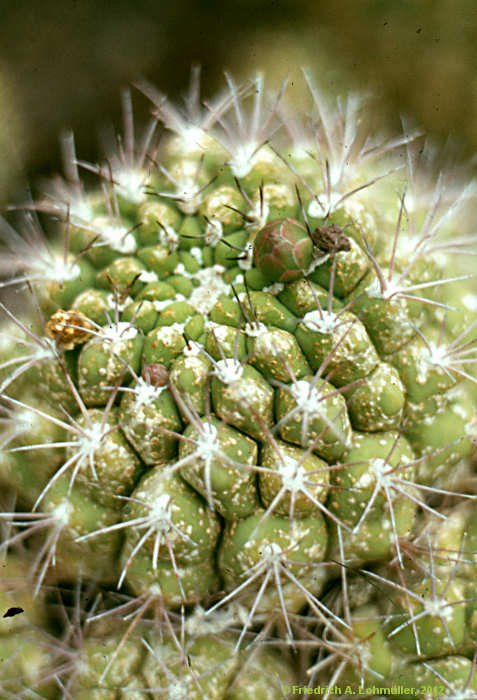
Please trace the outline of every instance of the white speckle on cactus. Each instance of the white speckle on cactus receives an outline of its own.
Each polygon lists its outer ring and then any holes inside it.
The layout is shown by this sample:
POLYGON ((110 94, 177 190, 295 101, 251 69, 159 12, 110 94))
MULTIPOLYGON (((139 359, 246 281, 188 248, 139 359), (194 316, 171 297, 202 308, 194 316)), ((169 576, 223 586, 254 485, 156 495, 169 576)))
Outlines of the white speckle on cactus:
POLYGON ((475 312, 477 311, 477 294, 464 294, 461 300, 463 305, 469 310, 475 312))
POLYGON ((215 363, 213 373, 221 382, 227 385, 232 384, 240 379, 243 374, 243 367, 239 361, 231 358, 220 360, 215 363))
POLYGON ((16 412, 14 417, 15 425, 15 429, 19 434, 26 433, 34 433, 41 424, 41 418, 38 414, 28 410, 27 407, 16 412))
MULTIPOLYGON (((276 566, 281 563, 281 559, 283 555, 281 547, 277 544, 273 542, 266 544, 261 552, 261 558, 263 563, 272 568, 276 566)), ((249 541, 246 546, 248 545, 252 546, 253 541, 249 541)))
POLYGON ((384 289, 382 287, 378 278, 375 278, 370 284, 367 288, 366 291, 370 297, 389 300, 389 299, 403 291, 404 287, 394 280, 387 280, 384 289))
POLYGON ((82 196, 75 198, 71 198, 68 204, 68 208, 64 205, 59 204, 55 202, 54 206, 57 210, 60 213, 64 216, 68 215, 72 225, 82 227, 93 221, 95 217, 94 209, 90 205, 82 196))
POLYGON ((135 237, 127 228, 119 224, 114 223, 109 219, 105 217, 96 217, 92 222, 89 230, 93 233, 99 236, 102 243, 93 244, 94 248, 105 244, 109 246, 114 250, 121 253, 126 254, 134 253, 137 248, 135 237))
POLYGON ((445 367, 448 362, 447 354, 447 350, 445 346, 439 346, 435 344, 431 343, 429 348, 430 352, 423 354, 423 358, 427 363, 441 367, 445 367))
POLYGON ((77 279, 80 274, 80 267, 77 263, 72 265, 64 260, 60 255, 56 255, 52 261, 50 261, 51 266, 45 266, 44 275, 44 279, 56 280, 61 283, 77 279))
POLYGON ((318 196, 310 202, 307 212, 309 217, 316 218, 323 218, 328 213, 334 210, 334 208, 338 205, 342 198, 342 194, 338 192, 330 192, 328 196, 322 195, 318 196))
POLYGON ((374 479, 373 478, 372 474, 368 472, 364 472, 356 482, 356 486, 359 488, 366 488, 373 484, 374 479))
POLYGON ((110 309, 117 309, 120 313, 131 304, 134 302, 133 298, 128 295, 122 298, 118 298, 118 294, 110 293, 106 297, 106 303, 110 309))
POLYGON ((326 262, 331 259, 331 254, 327 253, 323 255, 317 255, 313 259, 311 263, 305 272, 305 278, 313 273, 315 269, 326 262))
POLYGON ((223 228, 222 223, 218 219, 212 218, 207 221, 204 237, 205 244, 215 247, 219 243, 222 238, 223 232, 223 228))
POLYGON ((189 273, 186 269, 184 264, 183 263, 179 263, 175 266, 174 270, 174 274, 178 275, 182 275, 188 277, 192 277, 191 273, 189 273))
MULTIPOLYGON (((377 483, 384 488, 388 488, 391 487, 393 478, 392 469, 389 464, 383 458, 378 458, 371 461, 370 466, 370 470, 374 475, 377 483)), ((363 485, 364 480, 362 476, 360 480, 360 485, 363 485)), ((364 484, 365 485, 369 485, 369 482, 364 484)))
POLYGON ((285 287, 284 283, 279 282, 277 282, 269 286, 264 287, 262 291, 267 292, 275 296, 279 294, 285 287))
POLYGON ((203 252, 201 248, 196 246, 195 246, 190 249, 191 256, 192 254, 201 267, 203 263, 203 252))
POLYGON ((162 592, 161 588, 158 583, 154 583, 149 586, 149 592, 151 596, 159 598, 162 594, 162 592))
POLYGON ((214 456, 219 448, 218 434, 217 429, 213 424, 207 423, 203 423, 200 430, 199 435, 195 442, 196 448, 195 452, 200 459, 207 460, 214 456))
POLYGON ((260 322, 256 322, 252 323, 245 323, 244 331, 247 336, 256 338, 264 334, 268 334, 269 333, 268 329, 266 325, 260 322))
POLYGON ((306 490, 305 482, 307 477, 307 471, 298 461, 288 456, 283 456, 278 465, 278 472, 280 475, 284 487, 291 492, 297 492, 306 490))
POLYGON ((155 500, 150 507, 150 511, 146 521, 141 526, 142 528, 152 526, 157 532, 167 532, 171 527, 171 518, 172 498, 167 494, 160 494, 155 500))
POLYGON ((118 352, 127 340, 133 340, 138 334, 138 329, 128 322, 121 322, 121 321, 111 325, 103 327, 101 330, 101 338, 110 343, 113 352, 118 352))
POLYGON ((231 169, 234 175, 239 178, 245 177, 250 171, 253 168, 255 156, 260 145, 255 142, 251 142, 237 146, 229 163, 231 169))
POLYGON ((239 284, 243 284, 244 282, 244 275, 239 273, 235 276, 235 277, 232 282, 232 284, 236 285, 239 284))
POLYGON ((262 202, 259 197, 253 204, 247 214, 247 218, 245 222, 245 228, 253 232, 258 231, 265 226, 267 222, 270 208, 266 201, 262 202))
POLYGON ((321 310, 315 310, 306 313, 301 322, 310 330, 328 334, 332 333, 340 322, 338 316, 332 312, 321 310))
MULTIPOLYGON (((447 621, 451 621, 454 613, 452 604, 444 599, 436 597, 429 599, 422 599, 423 607, 427 615, 443 618, 447 621)), ((441 634, 444 632, 440 626, 435 629, 435 634, 441 634)))
POLYGON ((207 616, 207 611, 200 605, 195 608, 185 621, 185 631, 193 637, 197 637, 206 634, 212 634, 217 635, 234 626, 238 623, 245 623, 247 615, 247 609, 241 605, 233 602, 224 609, 216 610, 211 615, 207 616))
POLYGON ((184 347, 183 353, 185 357, 195 357, 202 354, 202 350, 203 346, 199 343, 189 340, 188 344, 184 347))
POLYGON ((140 274, 138 279, 142 282, 147 283, 155 282, 158 281, 158 277, 156 273, 153 271, 142 270, 140 274))
POLYGON ((135 400, 135 404, 136 408, 140 408, 141 406, 146 405, 158 398, 166 388, 165 386, 155 386, 147 382, 140 377, 137 382, 134 388, 135 400))
POLYGON ((180 242, 180 237, 173 227, 167 225, 163 226, 159 228, 158 235, 158 239, 161 245, 163 245, 171 251, 175 251, 178 247, 180 242))
POLYGON ((191 125, 183 128, 180 135, 181 139, 181 147, 185 153, 202 152, 201 142, 204 140, 204 131, 198 126, 191 125))
POLYGON ((267 332, 263 332, 258 335, 255 345, 255 351, 258 353, 271 354, 276 353, 286 357, 287 352, 289 352, 289 344, 287 338, 281 334, 267 329, 267 332))
POLYGON ((243 254, 239 257, 238 262, 239 267, 243 270, 247 270, 252 268, 253 262, 253 243, 248 241, 245 246, 243 254))
POLYGON ((163 300, 154 300, 153 305, 156 311, 161 311, 165 309, 169 306, 176 301, 184 301, 185 299, 184 295, 178 293, 173 299, 171 298, 163 300))
POLYGON ((193 215, 199 208, 202 201, 201 187, 199 185, 192 182, 183 182, 177 186, 176 198, 178 201, 179 207, 185 215, 193 215))
POLYGON ((322 412, 320 406, 320 395, 316 388, 306 381, 302 380, 298 380, 291 385, 289 389, 290 393, 295 400, 298 408, 301 413, 306 413, 311 417, 316 416, 320 416, 322 412))
POLYGON ((190 689, 189 684, 185 681, 180 681, 178 680, 171 683, 168 688, 168 695, 171 700, 187 700, 190 696, 190 689))
POLYGON ((162 341, 166 344, 173 342, 176 338, 178 334, 182 335, 189 319, 188 319, 183 323, 174 323, 166 326, 162 326, 158 328, 158 335, 162 341))
POLYGON ((92 422, 91 424, 83 428, 82 432, 77 441, 79 447, 78 452, 81 458, 88 460, 92 466, 93 476, 97 477, 94 469, 94 458, 95 454, 100 448, 103 440, 107 433, 111 430, 111 426, 107 422, 103 423, 92 422))
POLYGON ((141 203, 146 198, 145 187, 148 177, 147 173, 138 170, 130 169, 123 169, 114 173, 114 177, 119 193, 127 200, 135 204, 141 203))
POLYGON ((71 515, 73 512, 73 506, 68 500, 64 499, 63 501, 52 510, 52 516, 57 524, 61 527, 65 526, 69 523, 71 515))
POLYGON ((209 268, 204 268, 198 271, 194 276, 199 282, 199 286, 195 287, 190 296, 188 302, 197 312, 204 315, 210 312, 217 302, 221 294, 229 292, 229 286, 223 279, 222 275, 225 269, 222 265, 215 265, 209 268))

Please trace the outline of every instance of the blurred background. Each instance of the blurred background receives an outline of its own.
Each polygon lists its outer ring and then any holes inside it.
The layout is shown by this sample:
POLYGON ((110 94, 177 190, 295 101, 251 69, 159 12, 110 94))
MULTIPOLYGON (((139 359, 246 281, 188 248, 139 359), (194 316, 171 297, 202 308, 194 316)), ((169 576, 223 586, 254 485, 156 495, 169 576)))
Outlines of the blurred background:
MULTIPOLYGON (((299 90, 301 65, 310 68, 323 86, 335 91, 353 87, 372 91, 378 96, 384 118, 396 126, 402 112, 412 115, 427 131, 442 139, 452 132, 464 159, 477 152, 477 5, 475 0, 265 0, 176 0, 172 3, 159 0, 41 0, 18 0, 8 3, 3 0, 0 33, 0 207, 10 200, 28 180, 33 186, 39 174, 47 175, 61 168, 58 135, 64 127, 74 129, 79 157, 96 161, 98 126, 120 119, 120 88, 143 76, 174 98, 186 91, 192 62, 202 63, 204 95, 210 95, 223 84, 222 70, 228 69, 239 79, 260 68, 277 85, 288 72, 295 89, 299 90)), ((136 113, 145 117, 150 107, 145 98, 135 93, 136 113)))

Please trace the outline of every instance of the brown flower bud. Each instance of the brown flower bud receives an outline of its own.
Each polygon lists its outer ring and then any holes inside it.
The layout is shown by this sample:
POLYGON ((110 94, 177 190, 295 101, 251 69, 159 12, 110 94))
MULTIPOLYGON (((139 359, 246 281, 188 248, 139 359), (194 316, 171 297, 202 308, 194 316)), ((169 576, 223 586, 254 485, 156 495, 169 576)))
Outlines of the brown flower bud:
POLYGON ((142 378, 148 383, 156 387, 164 386, 168 385, 169 381, 169 374, 165 365, 158 363, 151 363, 143 367, 142 374, 142 378))
POLYGON ((72 350, 77 345, 86 342, 91 336, 91 332, 94 328, 93 324, 83 313, 75 311, 58 309, 51 317, 47 323, 45 329, 46 334, 65 350, 72 350))

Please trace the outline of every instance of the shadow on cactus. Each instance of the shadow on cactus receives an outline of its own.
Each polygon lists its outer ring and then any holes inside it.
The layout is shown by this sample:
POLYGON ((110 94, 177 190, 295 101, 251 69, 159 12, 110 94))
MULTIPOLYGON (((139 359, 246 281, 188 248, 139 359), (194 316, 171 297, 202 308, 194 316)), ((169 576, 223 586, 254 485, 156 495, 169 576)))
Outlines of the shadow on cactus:
POLYGON ((320 686, 322 696, 379 696, 381 687, 402 698, 418 687, 424 697, 477 697, 475 602, 475 477, 472 460, 477 437, 473 403, 476 393, 477 291, 465 263, 477 250, 471 215, 477 189, 457 168, 442 168, 436 150, 407 125, 397 138, 366 133, 366 105, 355 95, 333 102, 323 97, 308 74, 310 105, 307 114, 294 114, 284 84, 276 96, 267 92, 261 75, 240 86, 227 74, 225 91, 211 102, 200 100, 198 70, 194 68, 190 92, 179 108, 146 82, 138 86, 153 102, 153 118, 141 136, 136 137, 130 92, 123 92, 124 127, 97 165, 77 160, 72 135, 64 137, 65 175, 46 185, 44 195, 17 210, 22 236, 3 220, 1 228, 11 278, 1 283, 25 294, 21 318, 2 305, 5 320, 0 348, 2 445, 0 479, 6 497, 0 515, 3 564, 11 573, 0 594, 6 605, 15 590, 29 612, 14 644, 7 634, 12 622, 1 621, 0 640, 6 661, 0 686, 4 697, 252 700, 289 697, 299 688, 320 686), (75 597, 75 615, 47 616, 57 596, 75 597), (56 221, 57 239, 50 244, 43 235, 40 216, 56 221), (82 592, 90 585, 97 596, 94 610, 87 607, 82 592), (97 185, 83 186, 79 169, 87 169, 97 185), (27 633, 41 640, 33 652, 27 633))

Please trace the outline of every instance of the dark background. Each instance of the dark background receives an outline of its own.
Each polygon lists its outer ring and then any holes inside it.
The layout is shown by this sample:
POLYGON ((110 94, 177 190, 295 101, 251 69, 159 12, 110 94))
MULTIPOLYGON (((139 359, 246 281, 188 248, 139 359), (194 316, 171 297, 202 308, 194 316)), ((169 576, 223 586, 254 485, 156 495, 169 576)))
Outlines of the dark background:
MULTIPOLYGON (((47 174, 59 168, 58 134, 65 127, 74 128, 79 156, 94 161, 97 157, 97 127, 112 120, 119 122, 119 89, 143 75, 173 97, 186 89, 192 62, 202 63, 205 95, 222 86, 222 70, 227 69, 240 79, 261 68, 276 83, 289 71, 296 88, 301 64, 311 68, 325 87, 350 86, 373 90, 380 99, 386 119, 398 126, 401 112, 411 113, 424 128, 441 139, 453 132, 465 158, 477 151, 477 3, 473 0, 247 0, 218 2, 210 0, 118 0, 107 2, 95 0, 16 0, 0 0, 0 204, 12 197, 24 181, 20 173, 26 173, 32 184, 39 173, 47 174)), ((144 117, 148 109, 147 101, 137 93, 135 98, 136 112, 144 117)))

